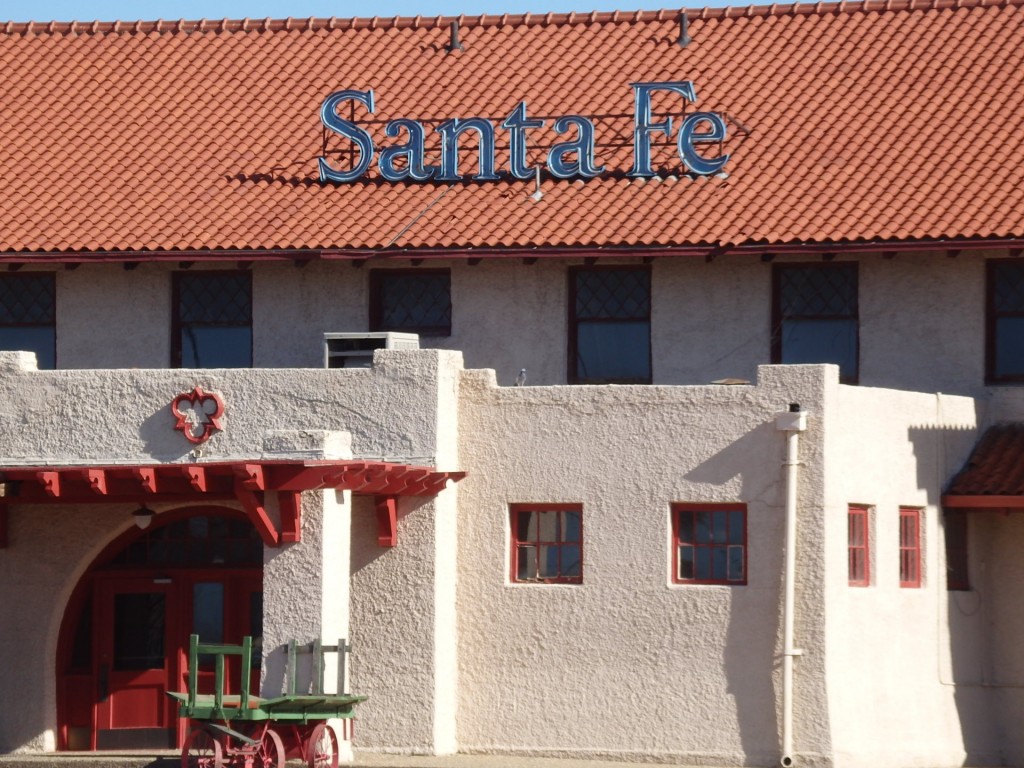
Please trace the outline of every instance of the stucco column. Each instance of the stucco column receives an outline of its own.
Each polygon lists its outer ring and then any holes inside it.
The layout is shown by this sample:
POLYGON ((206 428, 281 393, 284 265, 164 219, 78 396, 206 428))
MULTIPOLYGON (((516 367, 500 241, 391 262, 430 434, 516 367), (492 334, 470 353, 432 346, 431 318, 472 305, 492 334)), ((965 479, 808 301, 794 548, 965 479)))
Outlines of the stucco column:
MULTIPOLYGON (((285 688, 287 655, 286 646, 293 639, 302 644, 318 639, 328 647, 349 639, 351 522, 351 493, 331 490, 304 492, 302 499, 301 542, 265 549, 263 585, 264 589, 263 622, 263 670, 261 696, 278 695, 285 688)), ((299 655, 296 690, 300 692, 309 690, 314 670, 309 655, 299 655)), ((337 668, 334 653, 327 653, 324 686, 327 693, 336 693, 337 668)), ((352 760, 351 743, 343 737, 349 732, 340 723, 334 722, 339 737, 341 760, 352 760)), ((332 454, 329 458, 349 458, 332 454)))

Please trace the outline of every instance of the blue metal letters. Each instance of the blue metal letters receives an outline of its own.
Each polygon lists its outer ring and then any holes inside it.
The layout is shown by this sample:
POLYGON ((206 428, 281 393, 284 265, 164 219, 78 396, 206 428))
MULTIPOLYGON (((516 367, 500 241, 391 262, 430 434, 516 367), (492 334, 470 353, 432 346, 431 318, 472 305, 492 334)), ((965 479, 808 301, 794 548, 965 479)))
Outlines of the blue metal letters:
MULTIPOLYGON (((399 139, 405 134, 408 141, 381 148, 377 162, 381 178, 387 181, 497 181, 503 176, 495 169, 496 127, 490 120, 480 117, 446 119, 435 128, 440 144, 440 166, 427 165, 425 159, 426 130, 421 122, 405 118, 392 119, 384 127, 385 137, 399 139), (459 173, 459 137, 470 130, 477 133, 478 173, 467 177, 459 173)), ((375 109, 373 92, 350 89, 331 93, 321 105, 320 118, 326 129, 351 141, 359 149, 358 158, 348 170, 335 169, 324 156, 317 159, 321 182, 345 183, 357 180, 369 170, 377 150, 369 132, 352 121, 339 116, 337 109, 344 101, 360 102, 371 115, 375 109)), ((651 137, 657 133, 672 138, 672 117, 657 121, 652 118, 652 95, 658 92, 677 94, 686 103, 697 102, 693 81, 664 81, 632 84, 634 92, 633 166, 628 175, 635 177, 654 177, 651 155, 651 137)), ((576 133, 573 139, 553 144, 546 158, 547 171, 555 178, 593 178, 605 172, 607 167, 595 160, 595 127, 593 121, 580 115, 567 115, 554 120, 552 127, 556 134, 576 133)), ((728 154, 709 157, 698 150, 696 145, 725 142, 728 127, 720 114, 713 112, 692 112, 682 120, 676 140, 679 159, 689 173, 702 176, 720 173, 728 160, 728 154)), ((497 127, 507 131, 509 146, 509 176, 518 179, 531 179, 538 171, 527 161, 527 132, 545 127, 545 119, 528 119, 526 102, 521 101, 497 127)))

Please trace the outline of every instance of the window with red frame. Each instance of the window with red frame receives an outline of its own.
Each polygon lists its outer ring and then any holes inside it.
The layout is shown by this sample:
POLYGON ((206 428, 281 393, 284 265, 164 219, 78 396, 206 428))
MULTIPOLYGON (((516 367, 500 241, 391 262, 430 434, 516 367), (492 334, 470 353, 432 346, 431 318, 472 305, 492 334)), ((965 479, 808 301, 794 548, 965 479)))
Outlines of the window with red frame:
POLYGON ((947 581, 947 589, 951 591, 963 591, 970 590, 970 585, 968 571, 968 522, 966 513, 959 510, 951 510, 946 513, 944 519, 944 527, 946 551, 947 581))
POLYGON ((848 577, 850 586, 870 586, 870 560, 869 507, 861 505, 850 505, 848 509, 848 577))
POLYGON ((921 524, 922 512, 919 508, 901 507, 899 517, 900 587, 915 588, 922 586, 922 578, 921 524))
POLYGON ((582 504, 514 504, 510 506, 512 537, 512 557, 511 580, 515 583, 558 583, 575 584, 582 583, 582 504))
POLYGON ((674 549, 673 579, 674 583, 746 585, 746 504, 689 504, 681 503, 672 505, 674 549))

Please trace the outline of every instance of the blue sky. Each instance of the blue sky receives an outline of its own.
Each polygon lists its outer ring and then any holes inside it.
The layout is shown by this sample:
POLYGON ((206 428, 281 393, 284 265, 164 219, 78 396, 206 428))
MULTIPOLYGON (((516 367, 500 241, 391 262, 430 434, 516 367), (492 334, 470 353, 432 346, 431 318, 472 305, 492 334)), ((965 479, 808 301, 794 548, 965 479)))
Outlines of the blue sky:
MULTIPOLYGON (((565 12, 569 11, 658 9, 664 7, 678 7, 679 0, 576 0, 374 0, 370 2, 354 2, 350 0, 148 0, 144 2, 124 0, 0 0, 0 21, 98 20, 175 19, 263 18, 353 16, 436 15, 565 12)), ((684 0, 683 6, 726 5, 725 0, 698 2, 684 0)))

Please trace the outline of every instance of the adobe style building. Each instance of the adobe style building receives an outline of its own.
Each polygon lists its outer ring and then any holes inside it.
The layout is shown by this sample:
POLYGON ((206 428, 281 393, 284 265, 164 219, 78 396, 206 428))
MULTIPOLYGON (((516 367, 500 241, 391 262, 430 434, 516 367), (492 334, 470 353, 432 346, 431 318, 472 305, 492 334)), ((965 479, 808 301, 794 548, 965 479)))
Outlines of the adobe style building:
POLYGON ((435 754, 458 752, 617 758, 698 765, 899 766, 1020 765, 1024 760, 1024 514, 1024 218, 1024 2, 873 0, 729 9, 516 17, 37 23, 0 26, 0 491, 0 752, 147 749, 180 745, 186 731, 165 693, 185 685, 188 635, 228 644, 253 634, 262 652, 250 675, 265 697, 283 690, 287 641, 350 641, 349 689, 368 696, 348 737, 356 750, 435 754))

